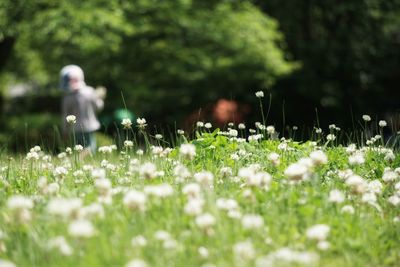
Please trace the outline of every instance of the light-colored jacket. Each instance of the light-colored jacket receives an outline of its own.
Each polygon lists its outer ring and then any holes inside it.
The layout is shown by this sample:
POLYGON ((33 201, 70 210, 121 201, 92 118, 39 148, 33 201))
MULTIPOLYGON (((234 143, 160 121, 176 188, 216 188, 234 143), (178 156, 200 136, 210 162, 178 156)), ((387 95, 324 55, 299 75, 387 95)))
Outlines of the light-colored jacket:
POLYGON ((62 107, 63 131, 66 132, 70 128, 66 121, 66 116, 71 115, 76 115, 76 122, 73 127, 75 132, 92 132, 97 130, 100 128, 100 124, 95 114, 104 107, 104 101, 98 97, 93 88, 85 85, 85 86, 78 90, 74 91, 70 91, 66 93, 62 101, 62 107))

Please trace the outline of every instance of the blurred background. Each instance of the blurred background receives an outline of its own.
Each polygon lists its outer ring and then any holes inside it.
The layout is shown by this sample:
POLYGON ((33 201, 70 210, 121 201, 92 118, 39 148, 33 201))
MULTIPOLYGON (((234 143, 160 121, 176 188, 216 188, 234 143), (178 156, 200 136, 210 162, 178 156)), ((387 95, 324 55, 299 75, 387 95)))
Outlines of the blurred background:
POLYGON ((62 92, 59 88, 59 71, 66 64, 77 64, 83 68, 88 86, 105 86, 108 90, 104 110, 99 116, 103 125, 102 134, 111 134, 120 117, 126 116, 125 107, 132 117, 145 117, 153 129, 165 129, 172 132, 179 128, 190 130, 196 120, 211 121, 215 127, 221 127, 230 121, 251 123, 262 120, 258 100, 253 93, 260 90, 265 91, 264 104, 266 111, 271 103, 267 124, 274 124, 282 136, 295 125, 302 129, 304 139, 314 126, 326 127, 332 122, 343 129, 352 129, 359 126, 362 114, 369 114, 374 119, 386 119, 391 132, 398 132, 400 100, 400 0, 182 0, 0 0, 0 143, 14 150, 24 150, 34 144, 43 144, 54 148, 59 141, 60 107, 62 92))

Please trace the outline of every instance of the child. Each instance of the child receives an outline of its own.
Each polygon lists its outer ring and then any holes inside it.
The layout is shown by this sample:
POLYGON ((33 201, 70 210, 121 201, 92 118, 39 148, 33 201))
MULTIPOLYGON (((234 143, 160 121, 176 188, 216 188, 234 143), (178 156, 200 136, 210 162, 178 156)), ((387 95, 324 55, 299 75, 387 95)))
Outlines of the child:
POLYGON ((81 68, 75 65, 68 65, 61 69, 60 75, 61 87, 64 90, 65 94, 62 100, 62 112, 63 130, 64 136, 71 132, 73 126, 75 137, 76 145, 82 145, 84 148, 86 153, 90 152, 95 153, 96 148, 95 131, 100 128, 100 124, 96 116, 96 113, 103 108, 104 104, 103 98, 106 94, 96 94, 96 91, 91 87, 86 85, 84 81, 84 74, 81 68), (76 123, 72 124, 67 123, 66 118, 68 115, 72 115, 76 116, 76 123))

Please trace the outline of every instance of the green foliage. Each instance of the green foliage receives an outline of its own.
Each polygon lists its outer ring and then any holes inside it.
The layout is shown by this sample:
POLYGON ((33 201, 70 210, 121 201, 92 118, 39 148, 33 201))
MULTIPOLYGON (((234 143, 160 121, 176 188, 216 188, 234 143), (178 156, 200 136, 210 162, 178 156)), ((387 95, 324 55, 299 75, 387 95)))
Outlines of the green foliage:
MULTIPOLYGON (((400 24, 400 2, 396 0, 357 0, 340 2, 336 1, 306 1, 290 0, 286 1, 274 0, 265 1, 259 0, 252 1, 262 8, 265 13, 277 19, 288 43, 288 49, 295 59, 302 62, 302 67, 292 74, 277 87, 276 101, 281 102, 280 98, 284 98, 286 103, 285 108, 292 124, 299 118, 295 114, 304 113, 303 120, 309 124, 315 119, 315 108, 319 108, 321 121, 327 124, 333 120, 343 126, 350 126, 352 122, 349 113, 351 109, 355 117, 361 114, 379 114, 398 111, 399 106, 397 100, 400 96, 398 88, 399 81, 400 44, 399 40, 400 24)), ((275 118, 281 116, 280 111, 275 118)))
POLYGON ((153 153, 149 146, 145 155, 139 155, 133 151, 139 147, 85 157, 77 162, 78 152, 63 153, 52 157, 45 151, 35 148, 25 157, 10 158, 6 153, 0 153, 0 235, 1 260, 9 260, 19 266, 128 266, 128 262, 134 259, 144 260, 150 266, 202 266, 207 263, 222 266, 395 266, 399 260, 399 204, 389 199, 398 196, 400 154, 384 147, 372 146, 345 148, 340 146, 322 147, 324 141, 299 143, 288 140, 263 139, 259 142, 247 142, 221 135, 221 130, 209 131, 202 129, 191 143, 195 145, 195 158, 187 158, 180 148, 164 149, 165 154, 153 153), (308 175, 302 180, 293 180, 285 172, 288 166, 302 161, 308 175), (312 238, 307 232, 311 227, 322 224, 328 228, 328 234, 312 238), (354 190, 354 185, 345 181, 355 174, 360 175, 364 185, 357 194, 354 190), (158 176, 145 179, 141 170, 148 163, 154 164, 158 176), (353 165, 349 162, 350 153, 365 155, 365 163, 353 165), (214 178, 207 184, 196 178, 200 171, 210 171, 214 178), (199 223, 198 217, 208 213, 215 220, 209 226, 199 223), (262 225, 244 223, 243 218, 249 215, 262 219, 262 225), (200 211, 196 214, 186 205, 191 201, 202 201, 200 211), (177 166, 184 166, 190 174, 183 181, 175 170, 177 166), (339 189, 344 199, 332 201, 331 192, 339 189), (147 195, 142 203, 139 198, 127 198, 128 192, 147 195), (74 231, 70 225, 83 221, 89 224, 74 231), (328 157, 324 160, 310 156, 315 150, 328 157), (393 181, 383 179, 384 172, 389 172, 396 177, 393 181), (279 161, 274 163, 269 157, 272 152, 279 154, 279 161), (50 203, 61 200, 71 201, 52 208, 50 203), (268 181, 260 182, 256 177, 260 174, 267 175, 268 181), (185 186, 198 184, 198 194, 185 186), (366 201, 365 196, 376 195, 376 201, 366 201), (232 160, 232 153, 238 153, 242 156, 232 160), (160 184, 165 187, 154 191, 160 184), (104 178, 99 170, 104 168, 104 178))
POLYGON ((63 144, 61 135, 58 128, 60 121, 60 116, 48 113, 33 113, 28 115, 8 116, 6 121, 2 126, 2 134, 0 134, 0 140, 2 140, 2 148, 14 151, 26 151, 28 147, 32 147, 35 145, 39 145, 50 150, 57 151, 63 144))
POLYGON ((16 79, 28 79, 43 85, 49 84, 56 85, 60 68, 66 64, 74 63, 82 66, 85 71, 89 85, 103 84, 109 88, 108 109, 122 106, 121 95, 122 91, 128 107, 136 114, 151 114, 159 121, 179 121, 184 114, 230 93, 236 98, 245 97, 248 89, 269 87, 275 83, 276 79, 291 72, 296 65, 285 58, 283 37, 279 32, 277 22, 264 14, 248 1, 184 1, 180 0, 156 2, 150 0, 132 1, 66 1, 35 0, 25 7, 25 1, 5 1, 7 11, 1 23, 6 27, 13 24, 9 31, 1 32, 0 43, 10 36, 16 40, 10 57, 5 68, 1 69, 3 81, 11 71, 16 79), (16 20, 10 15, 20 12, 20 19, 16 20))

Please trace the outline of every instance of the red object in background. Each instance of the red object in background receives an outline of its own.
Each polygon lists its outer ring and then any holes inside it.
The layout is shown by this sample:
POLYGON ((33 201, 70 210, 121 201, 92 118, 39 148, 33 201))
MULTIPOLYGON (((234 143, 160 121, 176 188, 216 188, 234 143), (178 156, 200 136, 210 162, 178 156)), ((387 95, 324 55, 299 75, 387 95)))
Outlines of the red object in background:
POLYGON ((237 102, 232 100, 220 99, 216 104, 213 111, 213 119, 216 126, 223 126, 230 122, 234 122, 235 123, 240 122, 243 120, 243 116, 239 111, 239 106, 237 102))
POLYGON ((188 130, 193 129, 193 127, 197 121, 212 122, 213 126, 221 128, 225 127, 230 121, 236 124, 244 121, 246 115, 250 112, 250 108, 248 105, 239 103, 237 101, 224 99, 220 99, 213 105, 208 105, 201 108, 197 111, 192 112, 183 122, 183 129, 188 130))

